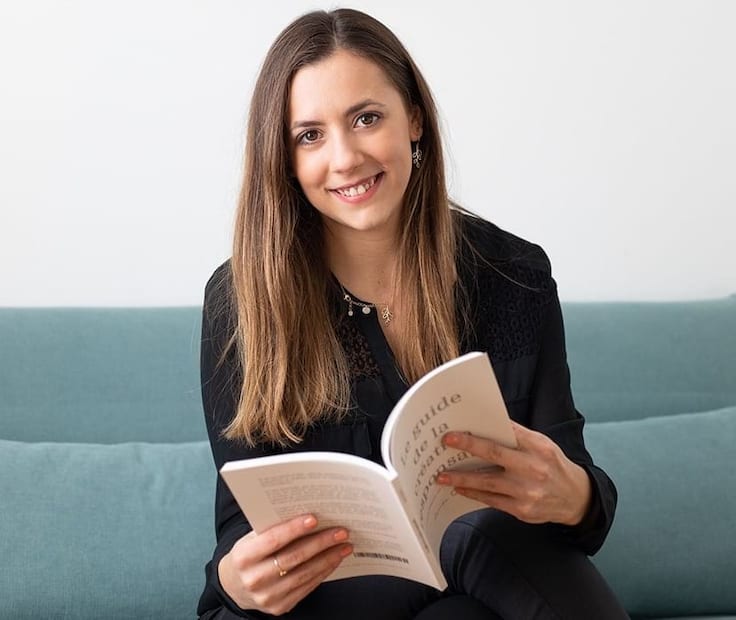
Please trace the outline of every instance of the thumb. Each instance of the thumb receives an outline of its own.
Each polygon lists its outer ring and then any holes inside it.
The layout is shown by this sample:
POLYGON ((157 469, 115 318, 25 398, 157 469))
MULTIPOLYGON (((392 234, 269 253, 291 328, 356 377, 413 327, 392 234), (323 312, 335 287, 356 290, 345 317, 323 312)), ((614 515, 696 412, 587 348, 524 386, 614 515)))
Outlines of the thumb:
POLYGON ((516 438, 519 448, 522 448, 530 444, 538 433, 512 420, 512 428, 516 438))

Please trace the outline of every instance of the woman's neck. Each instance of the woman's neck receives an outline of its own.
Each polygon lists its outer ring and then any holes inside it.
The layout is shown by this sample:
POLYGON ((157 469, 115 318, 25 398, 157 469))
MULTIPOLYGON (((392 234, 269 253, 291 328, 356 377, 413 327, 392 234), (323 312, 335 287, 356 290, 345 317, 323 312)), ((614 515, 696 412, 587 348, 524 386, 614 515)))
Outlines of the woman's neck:
POLYGON ((325 243, 329 268, 340 283, 363 301, 378 303, 389 303, 394 296, 394 281, 398 256, 398 242, 395 235, 369 235, 351 231, 347 234, 337 235, 326 229, 325 243))

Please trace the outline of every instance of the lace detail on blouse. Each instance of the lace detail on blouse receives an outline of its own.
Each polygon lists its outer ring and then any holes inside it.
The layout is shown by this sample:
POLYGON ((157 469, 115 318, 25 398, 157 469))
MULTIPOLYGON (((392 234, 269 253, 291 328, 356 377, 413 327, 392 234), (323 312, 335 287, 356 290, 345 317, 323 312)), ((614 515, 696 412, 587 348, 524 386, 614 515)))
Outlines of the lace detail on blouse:
POLYGON ((470 309, 474 333, 465 339, 471 347, 486 350, 494 362, 508 361, 537 353, 540 347, 540 331, 543 327, 548 305, 554 298, 554 283, 548 272, 509 262, 486 270, 479 270, 475 289, 470 295, 475 307, 470 309))
POLYGON ((364 333, 358 329, 353 320, 339 319, 335 328, 338 339, 342 344, 346 354, 350 375, 353 380, 379 377, 380 370, 364 333))

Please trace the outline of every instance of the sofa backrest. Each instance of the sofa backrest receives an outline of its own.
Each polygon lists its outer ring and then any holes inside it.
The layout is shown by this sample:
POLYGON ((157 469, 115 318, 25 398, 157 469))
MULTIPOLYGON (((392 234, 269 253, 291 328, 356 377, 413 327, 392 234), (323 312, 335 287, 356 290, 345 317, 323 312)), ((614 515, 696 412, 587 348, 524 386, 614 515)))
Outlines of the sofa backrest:
MULTIPOLYGON (((23 441, 50 441, 104 443, 135 441, 162 442, 198 441, 206 438, 200 401, 198 360, 200 331, 200 308, 180 308, 71 309, 0 309, 0 438, 23 441)), ((589 421, 612 421, 714 409, 736 404, 736 296, 718 300, 672 303, 568 303, 563 305, 569 360, 576 404, 589 421)))
POLYGON ((723 299, 703 301, 653 303, 568 303, 563 306, 566 329, 568 356, 576 405, 589 422, 625 420, 717 409, 736 404, 736 295, 723 299))
POLYGON ((201 309, 193 307, 176 308, 127 308, 123 309, 57 308, 40 309, 0 308, 0 438, 21 441, 112 443, 136 441, 174 443, 207 439, 201 408, 198 365, 201 309))

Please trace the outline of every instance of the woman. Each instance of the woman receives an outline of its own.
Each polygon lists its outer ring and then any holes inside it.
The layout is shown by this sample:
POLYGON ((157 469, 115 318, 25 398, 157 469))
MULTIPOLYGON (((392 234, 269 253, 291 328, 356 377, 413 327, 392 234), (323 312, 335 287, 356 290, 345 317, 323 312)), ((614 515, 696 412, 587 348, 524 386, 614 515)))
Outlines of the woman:
POLYGON ((347 451, 380 462, 378 442, 386 416, 408 385, 440 363, 469 350, 488 350, 516 430, 519 449, 511 450, 454 429, 444 441, 503 466, 497 473, 445 473, 435 480, 490 506, 452 523, 442 543, 441 562, 450 587, 444 594, 421 584, 382 575, 323 582, 352 550, 349 531, 341 527, 322 530, 314 515, 304 515, 255 535, 221 479, 217 485, 216 511, 217 543, 198 610, 203 617, 378 618, 579 618, 627 617, 585 555, 598 550, 612 524, 616 491, 608 476, 594 465, 582 442, 583 420, 572 405, 558 298, 544 251, 452 206, 447 196, 437 116, 429 88, 403 46, 387 28, 366 14, 345 9, 307 14, 289 25, 271 46, 256 84, 250 112, 243 185, 239 203, 232 259, 216 271, 206 288, 202 345, 202 387, 207 426, 217 469, 227 461, 295 450, 347 451))

